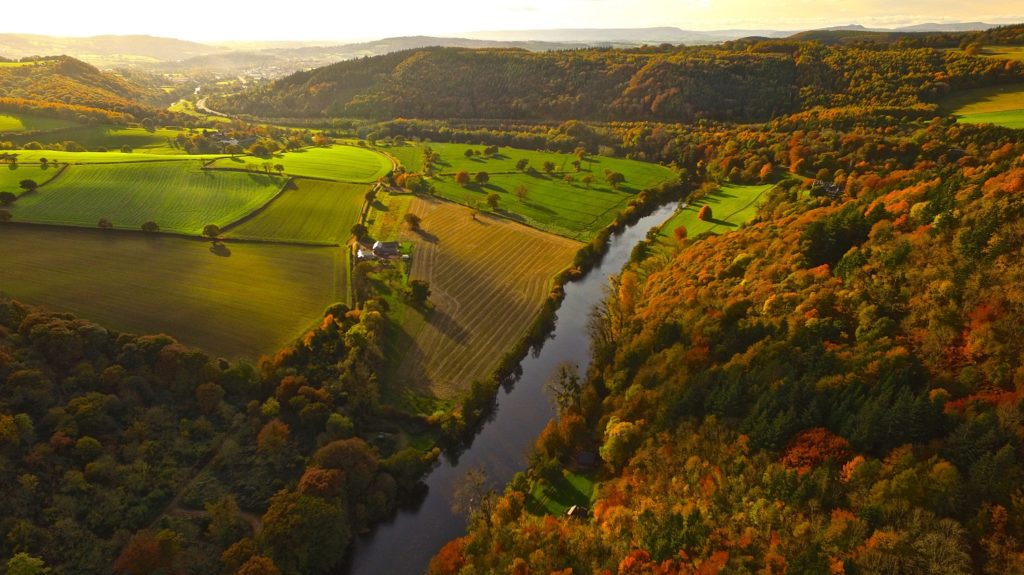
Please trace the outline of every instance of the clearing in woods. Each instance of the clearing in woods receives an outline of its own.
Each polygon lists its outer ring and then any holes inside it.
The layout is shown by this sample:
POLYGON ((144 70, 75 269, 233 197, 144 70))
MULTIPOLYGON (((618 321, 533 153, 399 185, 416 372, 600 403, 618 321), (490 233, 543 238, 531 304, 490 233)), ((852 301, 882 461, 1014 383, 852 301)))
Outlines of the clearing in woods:
POLYGON ((485 146, 434 143, 421 145, 392 146, 386 150, 397 158, 411 171, 422 170, 425 145, 440 156, 433 166, 438 175, 431 182, 440 196, 467 206, 488 209, 487 198, 493 193, 498 195, 497 214, 542 230, 585 242, 610 223, 636 193, 678 177, 672 170, 656 164, 590 154, 580 160, 573 154, 532 151, 499 146, 498 153, 490 156, 482 154, 485 146), (487 183, 456 184, 453 173, 464 169, 472 176, 481 171, 488 173, 487 183), (614 188, 606 179, 606 170, 623 174, 625 181, 614 188), (522 171, 517 168, 520 159, 529 163, 522 171), (550 162, 551 173, 544 170, 544 162, 550 162), (466 150, 482 153, 466 157, 466 150), (573 164, 574 160, 580 162, 579 172, 573 164))
POLYGON ((231 243, 219 250, 212 250, 209 242, 168 236, 67 229, 61 230, 16 226, 0 226, 0 261, 4 262, 0 282, 0 293, 30 303, 70 312, 116 330, 146 334, 163 332, 210 353, 229 358, 254 358, 273 353, 292 342, 315 323, 327 306, 336 301, 345 301, 342 248, 231 243))
POLYGON ((371 183, 386 175, 392 168, 391 161, 384 155, 374 151, 360 147, 344 145, 336 145, 329 147, 316 147, 275 154, 270 159, 253 156, 243 156, 223 158, 210 164, 209 168, 243 170, 254 165, 261 169, 265 163, 284 166, 284 174, 291 176, 314 178, 353 183, 371 183))
POLYGON ((402 361, 392 379, 410 391, 444 400, 456 397, 467 389, 473 381, 487 376, 511 346, 521 338, 538 313, 550 290, 552 278, 571 263, 581 244, 488 215, 471 216, 471 211, 461 206, 427 197, 413 198, 410 212, 422 217, 422 228, 419 232, 403 229, 402 238, 414 243, 410 279, 424 279, 430 283, 432 311, 406 309, 397 341, 391 342, 402 361))
POLYGON ((679 226, 684 226, 687 231, 687 237, 692 239, 706 232, 722 233, 731 231, 754 218, 760 205, 767 197, 767 192, 773 188, 773 184, 749 186, 745 185, 724 184, 703 198, 689 202, 684 208, 678 211, 661 226, 657 243, 667 247, 676 245, 674 233, 679 226), (712 209, 712 218, 707 221, 697 218, 700 209, 706 205, 712 209))
POLYGON ((371 187, 366 184, 347 184, 317 180, 297 179, 286 190, 262 211, 229 231, 226 236, 235 238, 334 244, 343 244, 349 239, 352 226, 358 221, 365 194, 371 187))
POLYGON ((1024 84, 1009 84, 964 91, 944 101, 941 107, 945 112, 956 115, 959 122, 968 123, 990 123, 1016 129, 1024 128, 1024 84))
POLYGON ((101 218, 106 218, 117 228, 137 229, 146 221, 155 221, 162 230, 190 234, 199 234, 205 225, 212 223, 223 227, 247 215, 264 204, 277 194, 284 182, 283 178, 256 173, 218 172, 200 169, 200 162, 153 162, 106 165, 68 166, 61 175, 36 191, 19 198, 11 211, 16 221, 85 227, 95 227, 101 218))

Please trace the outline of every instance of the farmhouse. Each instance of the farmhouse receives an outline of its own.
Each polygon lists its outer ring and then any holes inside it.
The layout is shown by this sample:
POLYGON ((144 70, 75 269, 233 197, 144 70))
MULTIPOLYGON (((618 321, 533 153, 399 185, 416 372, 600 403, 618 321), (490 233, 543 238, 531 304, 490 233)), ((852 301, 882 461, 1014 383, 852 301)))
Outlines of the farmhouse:
POLYGON ((372 250, 372 254, 380 258, 393 258, 400 257, 401 254, 399 242, 382 242, 378 241, 373 244, 372 250))

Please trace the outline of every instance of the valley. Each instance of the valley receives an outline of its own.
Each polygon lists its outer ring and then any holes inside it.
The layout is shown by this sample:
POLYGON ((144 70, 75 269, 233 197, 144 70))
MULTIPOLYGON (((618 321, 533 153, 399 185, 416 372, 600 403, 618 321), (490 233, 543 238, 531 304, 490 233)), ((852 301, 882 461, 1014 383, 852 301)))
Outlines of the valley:
MULTIPOLYGON (((516 16, 499 3, 508 30, 342 42, 310 40, 318 25, 373 27, 367 12, 324 6, 307 16, 306 39, 209 42, 155 36, 0 34, 0 572, 22 575, 310 575, 519 573, 943 573, 965 575, 1012 573, 1023 560, 1024 343, 1020 342, 1024 185, 1024 24, 941 23, 884 28, 854 25, 782 33, 771 27, 690 32, 675 27, 518 29, 516 16)), ((231 14, 217 30, 260 30, 250 9, 231 14)), ((186 3, 197 31, 224 8, 186 3)), ((289 5, 262 16, 284 34, 296 8, 289 5)), ((426 23, 426 11, 399 3, 426 23)))

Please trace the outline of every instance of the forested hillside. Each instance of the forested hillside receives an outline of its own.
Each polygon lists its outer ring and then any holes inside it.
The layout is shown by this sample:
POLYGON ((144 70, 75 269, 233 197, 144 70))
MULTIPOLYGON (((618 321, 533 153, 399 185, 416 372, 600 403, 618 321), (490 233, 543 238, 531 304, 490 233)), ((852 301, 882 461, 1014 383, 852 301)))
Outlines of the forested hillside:
POLYGON ((0 110, 7 111, 39 113, 72 118, 82 116, 105 120, 116 120, 124 118, 124 114, 139 115, 156 113, 146 105, 158 96, 153 90, 136 85, 115 74, 102 72, 90 65, 73 58, 63 56, 23 62, 0 63, 0 110))
POLYGON ((762 121, 816 106, 852 105, 912 108, 925 106, 951 91, 1024 79, 1023 65, 968 55, 959 51, 826 47, 812 42, 770 41, 725 48, 647 48, 632 50, 588 50, 534 53, 517 50, 477 50, 442 48, 405 51, 379 57, 348 61, 292 75, 266 87, 218 100, 215 105, 227 111, 265 116, 341 116, 375 118, 573 119, 691 121, 703 118, 743 122, 762 121))
POLYGON ((165 335, 139 336, 116 333, 89 321, 0 299, 0 534, 0 556, 7 565, 36 564, 67 574, 212 573, 320 573, 341 560, 352 534, 387 515, 398 502, 412 497, 418 479, 437 453, 392 449, 386 459, 359 436, 368 418, 381 425, 375 369, 379 369, 381 332, 385 319, 372 303, 355 312, 339 304, 328 309, 322 323, 296 344, 263 361, 259 369, 212 358, 165 335), (269 564, 274 571, 255 571, 269 564))
POLYGON ((831 166, 814 167, 819 182, 790 178, 777 187, 753 223, 725 235, 682 239, 671 256, 650 246, 613 284, 613 293, 592 324, 594 362, 587 386, 557 385, 561 417, 538 438, 530 474, 513 482, 502 497, 482 500, 472 517, 470 534, 449 544, 432 562, 432 573, 528 572, 711 573, 1020 573, 1024 562, 1024 370, 1024 346, 1016 335, 1024 318, 1021 256, 1024 219, 1024 145, 1013 130, 956 125, 942 120, 896 123, 839 116, 834 122, 798 117, 754 129, 699 130, 671 141, 694 141, 695 165, 720 166, 741 150, 764 161, 805 171, 804 158, 827 158, 831 166), (574 468, 578 453, 596 449, 602 461, 591 516, 581 519, 537 515, 531 486, 557 480, 562 465, 574 468))

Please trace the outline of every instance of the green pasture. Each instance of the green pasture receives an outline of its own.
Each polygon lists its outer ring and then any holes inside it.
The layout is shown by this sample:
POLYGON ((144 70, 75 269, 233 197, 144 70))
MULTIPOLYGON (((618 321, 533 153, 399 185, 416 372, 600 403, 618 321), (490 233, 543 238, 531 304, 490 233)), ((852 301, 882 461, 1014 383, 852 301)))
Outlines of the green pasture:
POLYGON ((7 114, 0 114, 0 134, 56 130, 64 128, 79 126, 79 124, 73 121, 26 114, 19 114, 15 115, 7 114))
POLYGON ((493 156, 475 155, 469 159, 464 155, 467 149, 482 152, 486 146, 461 144, 431 143, 423 144, 385 147, 381 149, 394 156, 411 172, 422 171, 423 147, 428 146, 440 155, 440 159, 435 165, 435 170, 443 174, 450 174, 464 169, 472 174, 483 170, 490 174, 503 173, 518 173, 516 165, 520 159, 528 159, 528 166, 542 173, 544 163, 550 161, 556 166, 554 172, 571 174, 578 178, 590 173, 596 181, 604 181, 604 169, 622 173, 626 179, 626 185, 639 189, 644 189, 675 178, 675 173, 661 165, 619 158, 606 157, 594 154, 585 156, 581 163, 581 171, 576 173, 573 163, 578 158, 572 154, 525 150, 499 146, 499 153, 493 156))
POLYGON ((1010 59, 1013 60, 1024 61, 1024 47, 1020 46, 988 46, 983 49, 982 55, 998 58, 1010 59))
POLYGON ((38 184, 42 184, 54 177, 58 173, 58 168, 47 167, 45 170, 40 165, 8 164, 0 164, 0 192, 6 191, 20 195, 24 192, 20 187, 20 182, 27 179, 33 180, 38 184))
POLYGON ((367 149, 353 146, 336 145, 329 147, 317 147, 276 154, 269 159, 252 156, 240 156, 223 158, 211 164, 210 168, 233 169, 243 170, 252 165, 261 167, 266 162, 283 165, 285 174, 291 176, 313 178, 354 183, 373 183, 391 171, 391 162, 383 155, 367 149))
POLYGON ((663 243, 675 244, 674 230, 681 225, 685 227, 689 238, 694 238, 705 232, 721 233, 733 230, 752 219, 756 214, 759 206, 767 197, 767 191, 773 188, 772 184, 751 186, 724 184, 703 198, 689 202, 671 218, 662 225, 659 236, 663 243), (705 204, 711 207, 712 219, 708 221, 698 219, 698 213, 705 204))
POLYGON ((343 244, 349 239, 351 227, 358 221, 365 194, 370 188, 367 184, 346 184, 316 180, 296 179, 293 186, 289 188, 257 215, 230 230, 229 237, 284 241, 343 244))
POLYGON ((947 113, 957 116, 959 121, 965 123, 990 123, 1013 128, 1024 128, 1024 84, 1018 83, 964 91, 948 98, 942 104, 940 109, 947 113))
POLYGON ((1015 129, 1024 129, 1024 109, 1018 109, 1016 110, 1000 111, 983 113, 967 114, 959 117, 958 121, 963 123, 972 124, 978 124, 987 123, 1015 129))
POLYGON ((439 196, 456 202, 483 210, 489 209, 486 203, 488 194, 496 193, 500 196, 498 213, 513 220, 553 233, 574 239, 586 240, 593 236, 597 231, 610 223, 638 189, 630 186, 628 182, 615 190, 603 181, 594 181, 589 188, 577 180, 571 184, 566 183, 560 175, 530 174, 515 173, 492 176, 488 184, 480 185, 473 183, 464 187, 455 183, 453 176, 445 176, 432 182, 439 196), (527 191, 525 198, 519 199, 516 191, 522 185, 527 191))
POLYGON ((143 162, 170 162, 181 161, 186 162, 200 160, 208 161, 223 158, 224 154, 193 155, 181 154, 175 155, 140 151, 128 153, 123 153, 118 151, 98 152, 70 152, 47 150, 29 150, 20 149, 9 151, 18 155, 18 163, 37 163, 44 158, 51 162, 55 161, 70 164, 113 164, 143 162))
POLYGON ((47 229, 8 225, 0 227, 0 261, 4 261, 0 282, 0 293, 25 302, 71 312, 115 330, 144 334, 164 332, 216 356, 256 359, 288 345, 317 322, 324 308, 333 302, 345 300, 341 248, 331 248, 231 243, 215 251, 209 242, 174 237, 95 230, 47 229))
POLYGON ((183 151, 176 146, 175 139, 181 131, 165 129, 146 130, 142 128, 119 128, 101 125, 93 126, 79 126, 61 129, 45 133, 28 134, 9 138, 19 147, 31 142, 37 142, 45 145, 73 141, 93 152, 103 147, 115 153, 126 145, 133 149, 152 154, 172 154, 186 155, 183 151))
POLYGON ((534 482, 525 506, 529 512, 535 515, 550 515, 559 516, 564 515, 569 508, 575 505, 589 508, 596 482, 593 477, 575 473, 565 470, 560 478, 553 484, 534 482))
POLYGON ((115 227, 137 229, 146 221, 155 221, 162 230, 197 235, 207 223, 225 226, 247 215, 267 202, 280 190, 283 180, 279 177, 255 173, 218 172, 200 169, 201 163, 194 161, 114 164, 107 166, 69 166, 60 176, 33 193, 20 197, 11 210, 16 221, 94 227, 101 218, 108 218, 115 227))

